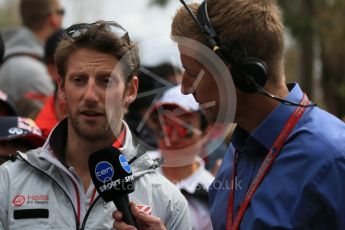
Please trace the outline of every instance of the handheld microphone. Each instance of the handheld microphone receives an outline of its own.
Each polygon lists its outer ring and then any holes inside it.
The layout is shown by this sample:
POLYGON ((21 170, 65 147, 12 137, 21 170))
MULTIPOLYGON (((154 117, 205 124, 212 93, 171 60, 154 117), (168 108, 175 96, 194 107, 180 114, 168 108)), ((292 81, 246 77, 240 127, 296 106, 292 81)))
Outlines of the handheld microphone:
POLYGON ((126 159, 117 148, 112 146, 100 150, 95 152, 91 154, 88 161, 89 167, 90 172, 92 180, 100 196, 107 202, 113 201, 118 210, 123 214, 123 221, 128 224, 134 226, 138 229, 138 225, 136 221, 131 212, 129 201, 128 194, 134 192, 134 179, 132 173, 131 168, 126 159))

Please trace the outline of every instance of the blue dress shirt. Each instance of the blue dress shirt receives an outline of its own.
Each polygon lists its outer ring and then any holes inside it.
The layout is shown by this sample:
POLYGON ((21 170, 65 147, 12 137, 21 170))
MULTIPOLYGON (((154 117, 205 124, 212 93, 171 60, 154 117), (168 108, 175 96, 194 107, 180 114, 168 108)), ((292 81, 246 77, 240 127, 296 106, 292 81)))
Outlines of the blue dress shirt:
MULTIPOLYGON (((290 134, 282 149, 254 195, 245 213, 240 225, 240 229, 345 229, 345 124, 334 116, 317 107, 307 108, 300 120, 290 134)), ((271 147, 296 107, 280 104, 251 134, 247 133, 238 126, 233 134, 232 143, 227 150, 220 169, 209 189, 211 219, 215 230, 224 230, 226 226, 228 199, 231 189, 230 183, 233 164, 234 152, 238 151, 237 179, 236 179, 234 205, 234 215, 236 215, 239 207, 266 154, 271 147)), ((298 84, 293 84, 289 94, 285 99, 298 103, 302 100, 303 93, 298 84)))

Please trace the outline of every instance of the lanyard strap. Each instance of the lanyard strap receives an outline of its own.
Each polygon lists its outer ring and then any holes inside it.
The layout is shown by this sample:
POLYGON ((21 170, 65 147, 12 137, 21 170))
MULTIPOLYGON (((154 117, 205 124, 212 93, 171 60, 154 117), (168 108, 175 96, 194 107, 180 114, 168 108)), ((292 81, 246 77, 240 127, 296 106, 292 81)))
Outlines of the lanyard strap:
MULTIPOLYGON (((283 146, 289 135, 302 116, 306 109, 306 107, 299 106, 295 110, 293 114, 292 114, 272 146, 265 158, 256 175, 247 192, 243 202, 240 207, 238 212, 233 222, 234 199, 235 193, 235 185, 237 162, 237 151, 235 154, 234 160, 234 164, 231 181, 231 190, 229 198, 227 214, 227 219, 226 230, 237 230, 252 198, 274 161, 283 146)), ((305 93, 300 104, 307 105, 309 101, 305 93)))

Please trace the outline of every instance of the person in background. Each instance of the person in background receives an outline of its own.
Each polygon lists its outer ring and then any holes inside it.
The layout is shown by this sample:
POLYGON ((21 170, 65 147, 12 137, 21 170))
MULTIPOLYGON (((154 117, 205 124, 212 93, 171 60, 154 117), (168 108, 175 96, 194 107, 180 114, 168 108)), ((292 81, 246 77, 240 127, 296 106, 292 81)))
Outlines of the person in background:
POLYGON ((18 116, 31 118, 31 119, 35 120, 35 119, 39 113, 43 106, 47 98, 46 96, 30 92, 32 93, 28 93, 21 98, 17 100, 16 99, 15 105, 16 111, 18 116))
POLYGON ((179 67, 167 62, 164 62, 157 65, 151 66, 141 66, 139 74, 140 82, 138 92, 138 96, 136 100, 129 106, 128 111, 125 118, 128 124, 132 131, 138 138, 151 147, 157 148, 157 144, 152 131, 152 125, 150 119, 148 119, 152 112, 152 105, 158 98, 162 96, 163 92, 169 88, 177 84, 180 84, 182 75, 181 74, 181 70, 179 67))
POLYGON ((2 64, 0 68, 0 89, 8 94, 11 100, 15 102, 23 97, 28 93, 44 96, 52 95, 54 90, 54 86, 43 62, 44 50, 44 45, 49 37, 58 29, 61 27, 64 11, 58 0, 20 0, 20 15, 23 23, 23 27, 13 28, 6 28, 1 31, 5 44, 5 56, 2 64))
POLYGON ((38 113, 35 119, 36 124, 40 127, 44 136, 47 137, 56 124, 67 116, 67 110, 65 101, 61 98, 60 97, 58 93, 58 88, 56 85, 56 89, 53 96, 49 96, 45 101, 44 105, 43 106, 38 113))
POLYGON ((64 29, 59 29, 56 31, 48 38, 44 48, 44 62, 48 70, 48 72, 54 82, 57 83, 59 77, 55 61, 55 57, 56 49, 63 36, 64 32, 64 29))
POLYGON ((166 62, 153 66, 144 66, 140 68, 139 76, 140 82, 138 90, 138 96, 136 100, 130 105, 126 114, 125 118, 129 126, 132 131, 138 138, 151 147, 157 148, 157 143, 152 131, 152 125, 150 119, 148 119, 152 112, 152 106, 155 101, 162 96, 163 92, 169 88, 181 82, 181 69, 173 64, 166 62))
MULTIPOLYGON (((181 68, 172 64, 168 62, 164 62, 154 66, 147 67, 148 70, 161 78, 169 82, 174 85, 176 85, 181 84, 182 76, 182 72, 181 68)), ((161 85, 157 84, 156 87, 158 87, 161 85)), ((154 82, 157 83, 159 82, 154 82)))
POLYGON ((205 131, 208 125, 208 123, 199 108, 198 104, 191 95, 182 95, 180 88, 180 84, 169 89, 163 94, 162 98, 155 103, 155 109, 151 118, 155 124, 154 129, 158 144, 158 152, 150 152, 151 155, 155 154, 164 158, 164 163, 161 168, 157 169, 160 173, 166 177, 178 187, 185 196, 188 202, 192 223, 192 229, 199 230, 211 230, 212 226, 208 208, 208 188, 214 178, 205 168, 205 164, 203 160, 199 155, 202 151, 206 136, 205 131))
POLYGON ((0 165, 9 160, 15 159, 16 151, 25 152, 42 146, 45 140, 45 139, 42 135, 41 131, 36 125, 33 120, 27 118, 12 116, 7 117, 0 117, 0 165))
POLYGON ((151 109, 156 97, 160 97, 155 93, 150 92, 155 92, 156 88, 156 82, 152 76, 152 72, 146 67, 142 67, 142 71, 139 72, 139 79, 140 83, 138 89, 138 96, 134 102, 128 107, 128 110, 125 115, 125 119, 133 134, 142 141, 150 146, 156 148, 157 146, 156 140, 153 134, 151 120, 147 119, 149 114, 151 113, 151 109), (140 96, 144 94, 146 96, 140 96))
POLYGON ((55 61, 55 52, 58 44, 64 33, 62 29, 55 32, 47 41, 45 48, 45 55, 44 60, 49 72, 50 76, 51 76, 55 86, 55 90, 54 94, 46 99, 44 104, 42 108, 37 115, 35 119, 36 124, 40 127, 44 136, 47 137, 55 125, 64 118, 67 114, 67 110, 65 101, 59 96, 58 91, 57 83, 58 79, 58 75, 56 66, 55 61))

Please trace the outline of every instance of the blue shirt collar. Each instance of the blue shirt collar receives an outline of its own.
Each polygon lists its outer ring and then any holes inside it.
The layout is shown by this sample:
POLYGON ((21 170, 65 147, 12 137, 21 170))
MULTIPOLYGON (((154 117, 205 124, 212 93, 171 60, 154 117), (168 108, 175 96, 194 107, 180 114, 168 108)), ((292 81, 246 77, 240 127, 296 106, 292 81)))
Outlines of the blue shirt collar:
POLYGON ((267 149, 256 140, 247 132, 243 129, 240 127, 238 125, 234 131, 231 141, 237 152, 241 153, 239 154, 244 154, 251 158, 254 158, 261 157, 267 153, 267 149))
MULTIPOLYGON (((237 151, 247 154, 253 157, 259 157, 267 154, 268 150, 270 149, 289 118, 297 107, 281 104, 271 112, 251 134, 247 133, 247 132, 238 126, 235 130, 232 139, 232 143, 237 151)), ((290 91, 288 95, 285 99, 299 104, 303 96, 303 92, 302 91, 297 83, 287 85, 290 91)))
MULTIPOLYGON (((263 145, 266 149, 270 149, 281 131, 292 114, 296 108, 296 106, 292 106, 286 105, 281 103, 278 107, 273 110, 265 120, 251 133, 251 137, 252 137, 257 141, 263 145)), ((291 101, 295 103, 300 103, 303 96, 303 92, 297 83, 293 83, 288 85, 289 93, 285 99, 291 101)))

